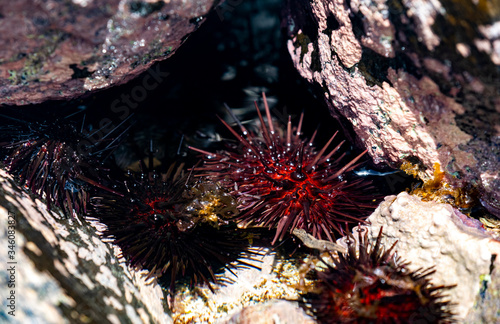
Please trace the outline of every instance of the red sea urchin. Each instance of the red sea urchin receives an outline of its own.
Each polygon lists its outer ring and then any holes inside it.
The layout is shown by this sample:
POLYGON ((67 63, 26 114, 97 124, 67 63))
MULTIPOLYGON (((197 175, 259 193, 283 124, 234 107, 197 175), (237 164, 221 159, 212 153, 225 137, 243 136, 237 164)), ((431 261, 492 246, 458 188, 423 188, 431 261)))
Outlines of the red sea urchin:
POLYGON ((450 305, 449 301, 444 300, 443 291, 452 287, 444 286, 433 286, 430 282, 429 276, 435 272, 431 269, 412 271, 407 270, 408 263, 403 262, 392 252, 396 243, 389 249, 384 251, 380 243, 382 233, 381 229, 375 245, 368 244, 367 230, 363 237, 360 230, 357 248, 353 237, 345 254, 338 252, 336 256, 331 254, 334 265, 324 262, 327 267, 322 271, 314 271, 318 281, 317 289, 304 295, 304 303, 315 315, 320 323, 357 323, 364 324, 373 323, 377 324, 388 323, 400 324, 407 323, 453 323, 453 314, 449 311, 450 305))
POLYGON ((260 135, 250 131, 235 119, 241 130, 241 134, 232 129, 225 121, 221 120, 237 139, 239 146, 228 143, 226 151, 212 153, 191 147, 191 149, 204 154, 204 165, 198 169, 211 180, 221 182, 239 198, 240 208, 244 213, 238 219, 243 225, 254 224, 262 227, 277 228, 273 243, 282 239, 287 232, 292 232, 295 228, 304 229, 318 239, 326 238, 333 242, 333 231, 341 232, 342 223, 360 223, 374 206, 373 196, 367 193, 371 183, 358 179, 351 179, 348 173, 356 167, 358 161, 366 152, 361 153, 349 162, 341 162, 345 154, 335 159, 331 159, 341 146, 343 141, 327 154, 325 153, 337 133, 333 135, 324 147, 317 153, 313 145, 316 132, 309 141, 301 138, 302 114, 298 126, 292 128, 290 116, 283 136, 274 128, 266 98, 263 93, 265 109, 267 117, 267 127, 256 102, 255 104, 260 122, 260 135))
POLYGON ((201 181, 195 182, 190 175, 183 175, 182 166, 175 169, 173 164, 165 174, 159 175, 154 172, 138 173, 130 173, 129 178, 124 185, 126 193, 122 196, 105 193, 91 199, 94 210, 93 216, 108 227, 101 235, 111 240, 121 248, 123 255, 133 267, 150 270, 148 277, 156 276, 163 283, 167 285, 172 294, 175 290, 176 281, 189 278, 190 284, 205 283, 212 289, 210 282, 224 283, 225 278, 217 276, 218 270, 232 270, 241 267, 257 267, 245 260, 253 260, 253 256, 261 253, 250 247, 248 234, 238 231, 231 219, 237 214, 236 203, 233 197, 216 183, 201 181))

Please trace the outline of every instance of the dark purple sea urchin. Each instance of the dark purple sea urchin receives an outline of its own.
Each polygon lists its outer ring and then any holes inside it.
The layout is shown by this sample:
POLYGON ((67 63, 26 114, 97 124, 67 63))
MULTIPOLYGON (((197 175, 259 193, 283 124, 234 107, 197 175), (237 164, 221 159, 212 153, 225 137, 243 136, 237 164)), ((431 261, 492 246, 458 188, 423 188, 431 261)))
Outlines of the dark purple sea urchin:
POLYGON ((102 233, 103 237, 110 239, 121 248, 123 255, 133 267, 150 270, 149 277, 155 276, 167 285, 171 293, 175 292, 175 286, 179 279, 187 279, 191 284, 204 283, 211 287, 210 282, 224 283, 224 278, 216 275, 218 271, 226 269, 232 270, 241 267, 256 267, 244 260, 252 260, 254 255, 260 253, 250 247, 249 238, 246 233, 236 231, 236 225, 230 221, 238 213, 234 198, 216 183, 203 181, 195 181, 188 175, 184 175, 181 167, 176 169, 172 166, 166 174, 160 175, 154 172, 138 173, 131 173, 124 185, 126 192, 123 197, 107 193, 91 199, 94 210, 93 216, 106 225, 107 229, 102 233))
POLYGON ((374 245, 368 244, 367 230, 363 235, 359 234, 357 246, 353 237, 346 254, 338 252, 336 256, 331 254, 334 265, 324 262, 327 266, 325 270, 313 272, 317 280, 317 288, 303 296, 303 304, 314 313, 320 323, 356 323, 365 324, 372 323, 376 324, 389 323, 397 324, 414 323, 453 323, 453 315, 450 311, 450 302, 444 299, 443 291, 452 287, 442 286, 432 286, 429 277, 435 272, 431 269, 413 271, 407 270, 408 263, 401 261, 393 252, 395 244, 389 249, 384 251, 380 244, 382 229, 374 245))
POLYGON ((89 196, 89 188, 96 187, 112 191, 101 184, 101 175, 97 172, 101 167, 95 156, 99 151, 106 152, 110 147, 106 146, 111 142, 94 141, 88 136, 78 131, 75 125, 68 121, 61 119, 54 122, 23 122, 29 126, 2 126, 8 129, 2 129, 1 141, 2 150, 8 152, 3 162, 8 172, 18 177, 21 184, 31 190, 31 192, 45 199, 49 209, 53 206, 58 206, 68 215, 74 213, 86 213, 89 196))
POLYGON ((333 231, 341 232, 342 224, 363 222, 364 218, 374 206, 373 197, 367 191, 371 183, 358 179, 350 179, 345 175, 357 166, 356 164, 366 151, 346 163, 342 161, 345 153, 332 160, 333 155, 340 149, 342 142, 326 154, 327 149, 335 138, 336 132, 318 153, 313 145, 316 132, 308 142, 301 137, 303 114, 297 127, 292 127, 290 117, 286 129, 281 136, 273 124, 265 95, 263 94, 265 109, 267 117, 267 127, 256 103, 260 124, 260 134, 248 130, 239 122, 241 134, 234 130, 221 118, 222 123, 228 128, 238 141, 236 145, 228 142, 226 151, 212 153, 191 147, 190 148, 204 155, 204 166, 197 168, 203 175, 214 181, 219 181, 235 195, 239 198, 240 208, 243 213, 238 219, 243 225, 252 224, 262 227, 275 228, 276 232, 273 243, 282 239, 287 232, 292 232, 294 228, 304 229, 318 239, 326 238, 333 242, 333 231))

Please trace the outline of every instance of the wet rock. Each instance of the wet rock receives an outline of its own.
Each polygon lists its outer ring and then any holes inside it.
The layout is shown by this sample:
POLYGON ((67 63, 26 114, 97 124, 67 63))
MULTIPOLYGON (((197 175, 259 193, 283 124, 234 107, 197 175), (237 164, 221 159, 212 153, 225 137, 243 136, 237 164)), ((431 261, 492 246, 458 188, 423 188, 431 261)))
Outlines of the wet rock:
POLYGON ((398 168, 405 160, 420 165, 424 170, 421 176, 423 180, 431 179, 435 163, 439 163, 446 173, 446 181, 458 188, 470 183, 481 191, 481 201, 490 212, 500 216, 500 102, 500 64, 498 58, 500 39, 499 4, 481 6, 476 2, 425 0, 386 1, 382 0, 331 1, 315 0, 294 2, 289 1, 285 21, 289 32, 288 49, 297 70, 323 94, 332 114, 351 123, 361 145, 367 148, 369 153, 377 164, 387 163, 398 168))
POLYGON ((0 4, 0 103, 18 105, 40 102, 51 99, 67 99, 76 97, 93 90, 102 89, 125 83, 148 69, 155 62, 170 57, 189 35, 197 29, 213 6, 213 0, 191 1, 135 1, 131 0, 93 1, 84 0, 74 1, 51 1, 35 2, 24 0, 0 4))

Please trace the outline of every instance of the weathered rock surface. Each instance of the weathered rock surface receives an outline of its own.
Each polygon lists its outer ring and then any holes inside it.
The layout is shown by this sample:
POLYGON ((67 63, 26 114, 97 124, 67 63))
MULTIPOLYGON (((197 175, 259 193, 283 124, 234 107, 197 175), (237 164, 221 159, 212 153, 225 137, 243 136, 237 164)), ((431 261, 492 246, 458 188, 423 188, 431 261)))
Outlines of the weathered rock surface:
POLYGON ((197 29, 214 4, 214 0, 180 1, 143 1, 121 0, 104 1, 100 0, 44 1, 35 2, 26 0, 11 2, 1 2, 0 10, 0 103, 18 105, 40 102, 51 99, 66 99, 78 96, 92 90, 101 89, 125 83, 142 73, 156 61, 165 59, 172 55, 190 33, 197 29))
POLYGON ((477 221, 472 221, 449 205, 432 202, 423 202, 417 197, 404 192, 396 196, 388 196, 368 219, 371 224, 369 228, 369 236, 374 241, 383 225, 383 237, 382 242, 387 247, 398 241, 396 246, 397 254, 403 259, 411 262, 410 269, 435 267, 436 272, 430 278, 435 285, 458 285, 447 292, 452 303, 456 303, 452 310, 457 314, 458 321, 466 323, 496 323, 500 322, 500 316, 497 311, 500 300, 498 289, 500 278, 496 273, 500 265, 500 242, 493 239, 481 226, 477 221))
POLYGON ((482 202, 491 212, 500 215, 500 62, 500 9, 497 2, 482 5, 474 1, 416 0, 391 1, 377 0, 315 0, 309 1, 289 1, 286 23, 289 33, 288 50, 299 73, 324 93, 324 97, 334 117, 340 115, 351 123, 357 135, 376 163, 386 162, 397 168, 406 160, 419 164, 425 168, 424 180, 432 176, 434 163, 439 163, 446 173, 447 180, 455 186, 474 185, 480 189, 482 202))
POLYGON ((33 200, 30 196, 16 188, 11 177, 0 169, 0 222, 3 229, 0 233, 0 241, 4 250, 0 253, 0 278, 2 306, 0 310, 0 322, 7 323, 172 323, 171 319, 165 312, 162 289, 155 283, 146 283, 142 274, 128 268, 122 259, 116 257, 118 252, 109 244, 102 242, 96 233, 96 229, 78 218, 67 219, 53 212, 47 211, 44 203, 37 199, 33 200), (5 302, 10 295, 15 295, 15 317, 9 314, 10 308, 6 307, 5 302), (13 233, 5 230, 8 225, 14 226, 13 233), (15 266, 15 271, 8 271, 10 266, 15 266), (9 283, 14 283, 14 287, 8 288, 9 283), (14 218, 15 224, 9 224, 14 218))
POLYGON ((222 324, 274 324, 278 323, 283 324, 313 324, 317 322, 307 315, 306 315, 304 311, 297 305, 295 303, 283 300, 275 300, 256 305, 246 307, 236 314, 232 316, 229 320, 220 322, 222 324))

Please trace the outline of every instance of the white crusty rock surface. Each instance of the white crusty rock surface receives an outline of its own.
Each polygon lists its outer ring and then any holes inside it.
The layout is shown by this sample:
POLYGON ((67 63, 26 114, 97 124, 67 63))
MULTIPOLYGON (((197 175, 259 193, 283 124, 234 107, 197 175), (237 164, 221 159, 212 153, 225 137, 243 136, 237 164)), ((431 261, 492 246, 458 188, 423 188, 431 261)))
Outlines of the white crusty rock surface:
POLYGON ((399 256, 406 260, 411 262, 410 269, 435 267, 436 272, 432 276, 432 282, 436 285, 458 285, 447 292, 452 302, 457 304, 453 309, 459 320, 469 323, 466 318, 481 318, 481 312, 493 313, 489 319, 482 323, 499 323, 500 317, 491 310, 485 310, 481 305, 480 292, 496 294, 496 302, 490 303, 498 305, 500 301, 500 294, 487 290, 499 285, 500 277, 491 275, 492 270, 500 267, 499 257, 495 260, 494 256, 500 254, 500 242, 493 239, 479 227, 449 205, 432 202, 423 202, 417 197, 402 191, 398 196, 388 196, 368 219, 370 223, 370 239, 374 240, 383 225, 383 242, 387 248, 397 241, 396 249, 399 256), (485 282, 490 288, 485 289, 485 282), (463 223, 470 222, 469 226, 463 223))

